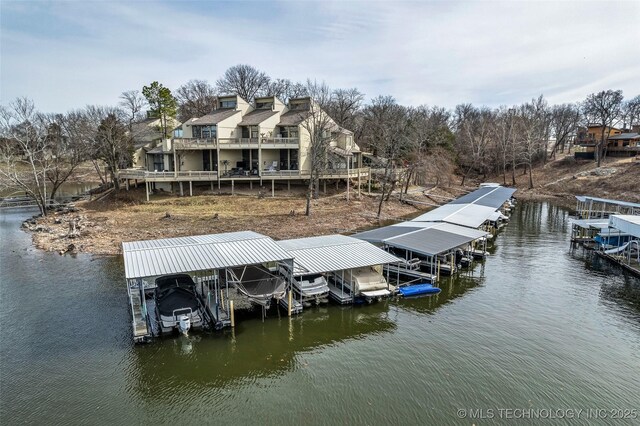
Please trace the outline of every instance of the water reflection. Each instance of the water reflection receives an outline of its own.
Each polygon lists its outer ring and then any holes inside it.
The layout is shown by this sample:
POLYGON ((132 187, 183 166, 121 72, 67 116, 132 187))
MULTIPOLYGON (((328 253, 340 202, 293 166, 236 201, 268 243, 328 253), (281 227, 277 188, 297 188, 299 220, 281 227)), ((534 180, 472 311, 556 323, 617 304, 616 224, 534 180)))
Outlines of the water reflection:
POLYGON ((397 326, 389 317, 389 302, 366 306, 344 307, 331 306, 306 310, 302 316, 271 318, 264 322, 247 320, 238 323, 235 329, 222 333, 194 334, 187 337, 169 338, 148 345, 136 347, 134 351, 134 361, 130 374, 137 385, 131 390, 143 397, 153 399, 163 396, 159 389, 187 387, 191 388, 220 388, 233 386, 260 378, 273 377, 302 367, 299 358, 300 354, 347 341, 392 332, 397 326))

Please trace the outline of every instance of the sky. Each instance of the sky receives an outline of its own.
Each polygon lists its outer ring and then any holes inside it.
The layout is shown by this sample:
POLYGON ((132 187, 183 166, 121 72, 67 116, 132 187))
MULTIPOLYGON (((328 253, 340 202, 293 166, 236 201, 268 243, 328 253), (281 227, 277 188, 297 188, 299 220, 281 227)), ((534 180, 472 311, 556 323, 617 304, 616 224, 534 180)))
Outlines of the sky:
POLYGON ((435 105, 451 108, 460 103, 484 104, 493 107, 524 102, 543 93, 551 103, 576 102, 599 90, 622 89, 627 99, 640 93, 640 1, 614 2, 576 1, 418 1, 414 2, 248 1, 223 2, 207 1, 158 2, 135 0, 121 2, 92 0, 60 1, 0 0, 0 104, 5 105, 20 95, 33 99, 40 111, 61 112, 91 104, 115 105, 122 91, 138 89, 156 80, 173 90, 191 79, 204 79, 214 84, 227 68, 240 63, 250 64, 273 77, 304 81, 308 78, 324 81, 332 88, 356 87, 370 99, 379 95, 391 95, 402 105, 435 105))

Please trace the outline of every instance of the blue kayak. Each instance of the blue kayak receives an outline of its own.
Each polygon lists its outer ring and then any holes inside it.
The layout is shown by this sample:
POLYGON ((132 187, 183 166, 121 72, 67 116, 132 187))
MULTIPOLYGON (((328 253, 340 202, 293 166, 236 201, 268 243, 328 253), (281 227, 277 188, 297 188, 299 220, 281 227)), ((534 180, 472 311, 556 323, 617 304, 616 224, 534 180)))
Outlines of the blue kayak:
POLYGON ((414 285, 398 288, 398 292, 405 297, 417 296, 427 294, 434 294, 439 293, 442 289, 433 286, 432 284, 418 284, 414 285))

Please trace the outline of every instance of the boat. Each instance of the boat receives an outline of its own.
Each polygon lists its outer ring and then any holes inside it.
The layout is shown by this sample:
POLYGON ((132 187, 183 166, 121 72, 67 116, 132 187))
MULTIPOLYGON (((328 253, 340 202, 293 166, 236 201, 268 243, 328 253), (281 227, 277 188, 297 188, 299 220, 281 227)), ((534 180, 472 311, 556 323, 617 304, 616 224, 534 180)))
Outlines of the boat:
POLYGON ((391 293, 387 282, 383 275, 373 267, 356 268, 341 275, 336 274, 334 278, 336 282, 335 288, 342 287, 352 296, 354 303, 359 299, 363 299, 367 302, 371 302, 374 300, 379 300, 384 297, 388 297, 391 293))
POLYGON ((299 299, 306 306, 313 304, 317 305, 328 302, 329 288, 325 277, 320 274, 314 274, 312 275, 306 275, 294 277, 293 282, 293 290, 297 295, 296 299, 299 299))
POLYGON ((192 329, 202 329, 204 322, 204 307, 199 298, 196 292, 196 286, 191 276, 184 274, 175 274, 158 277, 155 281, 156 286, 155 291, 155 301, 156 313, 162 333, 172 333, 176 330, 185 335, 192 329))
POLYGON ((431 284, 414 284, 416 285, 411 285, 398 288, 398 293, 405 297, 410 297, 423 295, 428 294, 435 294, 439 293, 442 289, 435 287, 431 284))

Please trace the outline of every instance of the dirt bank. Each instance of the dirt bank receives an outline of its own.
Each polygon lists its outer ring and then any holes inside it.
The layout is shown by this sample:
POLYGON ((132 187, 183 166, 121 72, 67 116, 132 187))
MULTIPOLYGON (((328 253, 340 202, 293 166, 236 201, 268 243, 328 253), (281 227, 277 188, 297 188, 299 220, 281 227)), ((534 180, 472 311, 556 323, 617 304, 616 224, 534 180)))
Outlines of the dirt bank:
MULTIPOLYGON (((599 169, 593 161, 575 161, 572 155, 558 158, 541 167, 534 168, 533 173, 534 189, 529 188, 529 174, 516 173, 517 198, 523 200, 548 200, 570 207, 575 205, 575 195, 588 195, 640 203, 640 161, 629 158, 607 158, 599 169)), ((496 182, 504 183, 501 175, 490 178, 496 182)), ((507 175, 507 184, 511 185, 511 176, 507 175)))
MULTIPOLYGON (((145 193, 140 189, 124 192, 96 201, 79 202, 71 211, 55 212, 44 218, 39 218, 27 223, 26 228, 33 232, 34 245, 44 250, 60 252, 85 252, 98 255, 113 255, 121 252, 121 242, 127 241, 176 237, 201 234, 251 230, 279 239, 284 239, 353 231, 357 229, 373 226, 380 223, 375 217, 379 197, 363 195, 359 198, 352 196, 350 201, 346 202, 346 194, 340 193, 313 201, 312 217, 304 216, 305 198, 298 195, 259 198, 255 195, 199 195, 191 197, 177 197, 173 195, 154 195, 150 202, 143 201, 145 193)), ((429 190, 430 198, 423 195, 422 190, 414 190, 410 197, 420 203, 408 204, 394 199, 383 205, 383 220, 398 219, 431 208, 436 201, 442 203, 460 194, 459 190, 429 190)))

